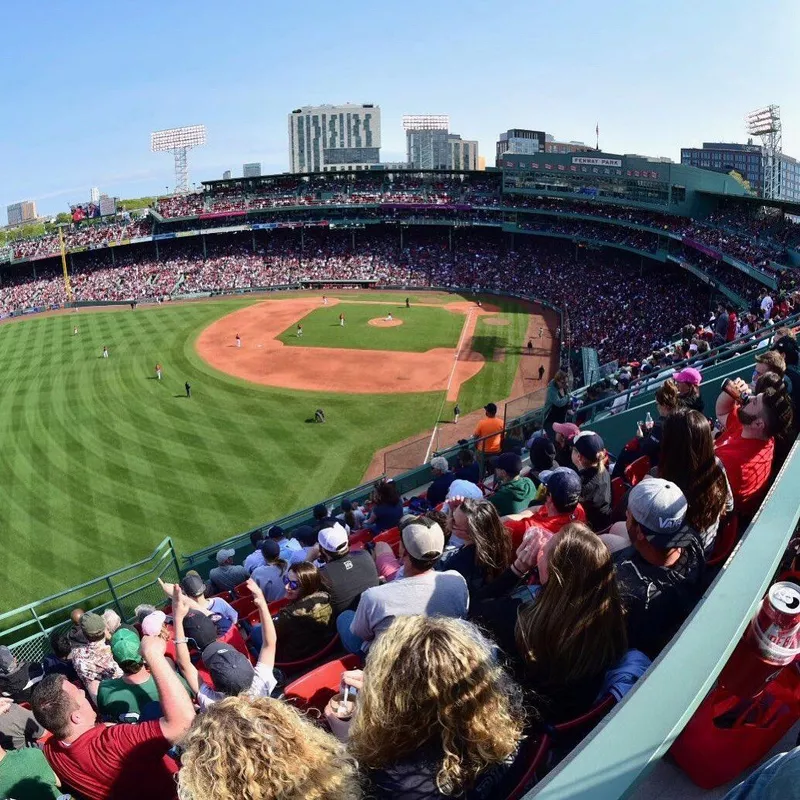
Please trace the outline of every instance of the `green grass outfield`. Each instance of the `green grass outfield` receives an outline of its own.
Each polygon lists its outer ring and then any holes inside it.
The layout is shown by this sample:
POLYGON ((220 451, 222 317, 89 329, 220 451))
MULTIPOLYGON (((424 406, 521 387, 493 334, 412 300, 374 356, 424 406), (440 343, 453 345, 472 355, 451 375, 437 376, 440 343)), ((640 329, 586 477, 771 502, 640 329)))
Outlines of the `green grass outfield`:
MULTIPOLYGON (((256 300, 240 299, 30 318, 0 326, 0 442, 0 531, 5 544, 0 595, 3 611, 34 600, 142 558, 165 536, 172 536, 180 553, 190 552, 358 484, 375 451, 432 427, 443 393, 354 396, 291 391, 259 386, 219 373, 199 358, 193 346, 199 332, 216 319, 256 300), (317 407, 324 407, 329 422, 323 426, 304 423, 317 407), (155 362, 163 364, 164 381, 154 380, 155 362), (184 381, 192 383, 192 399, 184 397, 184 381), (101 358, 103 344, 109 347, 110 359, 101 358)), ((488 365, 500 384, 465 386, 476 401, 507 396, 513 374, 505 385, 508 360, 488 365)), ((507 336, 517 325, 488 329, 492 335, 507 336)), ((442 311, 448 318, 463 321, 463 317, 442 311)))
POLYGON ((303 337, 297 337, 297 322, 276 337, 288 346, 327 347, 412 352, 422 352, 435 348, 456 348, 466 318, 464 314, 454 313, 438 307, 417 305, 407 308, 396 302, 392 303, 345 303, 317 308, 299 320, 303 327, 303 337), (369 319, 386 317, 389 312, 404 324, 392 327, 368 326, 369 319), (339 313, 345 314, 345 326, 340 326, 339 313))

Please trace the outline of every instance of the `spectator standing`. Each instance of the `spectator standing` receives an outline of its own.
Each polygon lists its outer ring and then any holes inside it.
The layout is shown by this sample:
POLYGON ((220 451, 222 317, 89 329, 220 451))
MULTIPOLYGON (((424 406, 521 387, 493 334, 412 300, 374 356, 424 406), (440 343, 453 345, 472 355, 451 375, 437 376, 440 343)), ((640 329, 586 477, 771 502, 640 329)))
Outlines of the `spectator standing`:
POLYGON ((41 680, 44 674, 43 668, 40 664, 32 662, 20 662, 7 646, 1 645, 0 650, 0 697, 9 698, 15 703, 29 702, 33 687, 41 680))
POLYGON ((434 568, 444 552, 445 538, 440 525, 426 518, 421 518, 401 530, 400 553, 403 563, 404 577, 387 584, 368 589, 362 595, 355 612, 345 611, 337 618, 337 629, 345 647, 355 654, 365 648, 391 625, 395 617, 424 614, 454 617, 466 617, 470 598, 467 585, 462 575, 454 571, 437 572, 434 568))
MULTIPOLYGON (((349 732, 348 749, 365 775, 368 796, 381 800, 413 797, 428 800, 456 797, 467 799, 505 797, 513 786, 509 772, 522 738, 524 716, 519 691, 495 659, 492 645, 472 624, 452 618, 417 616, 398 618, 371 649, 363 672, 344 673, 345 683, 361 687, 349 732)), ((325 715, 331 720, 331 705, 325 715)))
POLYGON ((433 480, 427 489, 426 496, 430 504, 434 506, 444 502, 451 484, 456 476, 450 469, 447 459, 441 456, 437 456, 431 459, 430 464, 433 480))
POLYGON ((552 435, 554 423, 564 423, 571 402, 568 390, 568 376, 564 371, 558 370, 552 380, 548 382, 543 414, 544 421, 543 428, 548 435, 552 435))
POLYGON ((614 554, 618 579, 627 613, 626 618, 629 644, 654 658, 689 614, 702 593, 705 558, 699 535, 686 524, 687 500, 677 485, 660 478, 647 478, 633 487, 628 498, 627 529, 632 546, 614 554))
POLYGON ((367 589, 378 585, 379 579, 375 564, 369 553, 365 551, 350 553, 348 536, 344 528, 336 522, 332 527, 320 531, 318 539, 320 556, 324 563, 321 569, 322 583, 323 589, 328 593, 334 614, 338 615, 348 609, 355 609, 363 592, 367 589))
POLYGON ((588 523, 597 533, 609 526, 611 519, 611 479, 605 465, 606 453, 602 438, 593 431, 583 431, 573 439, 572 459, 574 467, 577 471, 582 483, 580 502, 586 514, 588 523))
POLYGON ((124 724, 109 726, 97 722, 96 714, 83 691, 56 674, 46 676, 33 692, 32 705, 37 721, 54 735, 44 745, 45 756, 58 777, 88 800, 136 800, 145 796, 150 800, 173 800, 176 796, 175 774, 178 767, 167 751, 187 733, 195 715, 191 700, 165 655, 166 642, 160 637, 144 636, 141 646, 142 654, 156 683, 163 715, 160 719, 134 725, 124 724))
POLYGON ((714 321, 713 338, 712 344, 716 347, 725 343, 727 336, 729 320, 729 316, 724 307, 721 305, 718 306, 717 315, 714 321))
POLYGON ((738 318, 736 311, 736 306, 731 303, 726 305, 726 311, 728 318, 727 329, 725 339, 726 342, 732 342, 737 338, 738 318))
POLYGON ((495 459, 495 477, 499 487, 488 499, 500 515, 504 515, 516 513, 526 509, 536 496, 536 490, 532 481, 528 478, 520 475, 522 468, 522 459, 514 453, 502 453, 495 459))
POLYGON ((101 681, 121 677, 122 672, 114 659, 110 648, 106 641, 106 624, 102 617, 92 612, 85 612, 80 619, 80 627, 86 641, 85 645, 77 646, 72 649, 72 659, 77 675, 84 685, 93 702, 96 702, 98 689, 101 681))
POLYGON ((209 573, 208 590, 209 594, 214 594, 232 590, 248 579, 249 573, 244 566, 237 566, 232 562, 235 555, 235 550, 231 548, 223 548, 216 553, 217 567, 211 569, 209 573))
POLYGON ((504 428, 503 421, 497 418, 497 405, 491 402, 484 406, 485 417, 478 424, 473 432, 473 437, 478 439, 476 446, 479 455, 483 460, 482 466, 486 469, 486 459, 490 456, 500 453, 502 445, 502 435, 504 428))

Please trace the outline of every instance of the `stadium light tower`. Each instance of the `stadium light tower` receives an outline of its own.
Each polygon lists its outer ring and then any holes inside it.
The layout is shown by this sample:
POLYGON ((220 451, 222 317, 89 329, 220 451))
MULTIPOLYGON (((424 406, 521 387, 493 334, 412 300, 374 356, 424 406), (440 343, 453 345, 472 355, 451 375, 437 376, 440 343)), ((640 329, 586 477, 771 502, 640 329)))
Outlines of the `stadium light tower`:
POLYGON ((151 133, 151 152, 170 152, 174 154, 175 170, 175 193, 185 193, 189 191, 188 149, 206 144, 206 129, 204 125, 195 125, 157 131, 151 133))
POLYGON ((749 135, 761 137, 764 169, 763 198, 768 199, 779 199, 781 195, 780 178, 780 167, 779 156, 782 150, 782 129, 780 117, 780 107, 776 105, 771 105, 752 112, 745 118, 749 135))

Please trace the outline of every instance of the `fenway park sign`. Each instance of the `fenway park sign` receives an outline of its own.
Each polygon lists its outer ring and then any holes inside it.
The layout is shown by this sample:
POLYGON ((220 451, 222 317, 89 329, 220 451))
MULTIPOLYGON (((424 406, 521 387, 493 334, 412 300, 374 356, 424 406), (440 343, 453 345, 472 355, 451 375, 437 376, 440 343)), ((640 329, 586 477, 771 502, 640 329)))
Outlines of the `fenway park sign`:
POLYGON ((576 164, 609 167, 622 167, 622 160, 609 158, 592 157, 572 156, 572 164, 576 164))

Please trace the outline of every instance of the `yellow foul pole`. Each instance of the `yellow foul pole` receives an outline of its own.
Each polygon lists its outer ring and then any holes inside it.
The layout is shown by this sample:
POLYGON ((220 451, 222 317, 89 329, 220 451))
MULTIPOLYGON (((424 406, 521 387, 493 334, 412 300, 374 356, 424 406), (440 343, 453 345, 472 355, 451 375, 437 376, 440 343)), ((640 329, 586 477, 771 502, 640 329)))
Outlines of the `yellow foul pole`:
POLYGON ((59 234, 61 258, 65 290, 67 301, 69 303, 73 302, 73 296, 67 268, 65 242, 63 232, 63 227, 59 226, 59 234))

